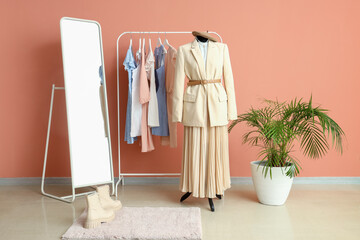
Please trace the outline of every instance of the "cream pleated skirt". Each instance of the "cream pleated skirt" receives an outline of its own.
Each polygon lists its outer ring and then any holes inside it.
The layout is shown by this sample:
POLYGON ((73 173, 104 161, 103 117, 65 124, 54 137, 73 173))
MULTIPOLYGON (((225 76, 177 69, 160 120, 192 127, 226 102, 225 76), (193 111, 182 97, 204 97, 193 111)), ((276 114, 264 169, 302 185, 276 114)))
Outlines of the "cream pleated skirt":
POLYGON ((184 138, 183 149, 182 168, 180 184, 180 190, 183 192, 191 192, 194 197, 207 198, 215 198, 216 194, 223 195, 224 191, 230 187, 229 153, 228 148, 228 135, 227 126, 223 126, 209 127, 209 120, 206 127, 192 127, 184 126, 184 138))

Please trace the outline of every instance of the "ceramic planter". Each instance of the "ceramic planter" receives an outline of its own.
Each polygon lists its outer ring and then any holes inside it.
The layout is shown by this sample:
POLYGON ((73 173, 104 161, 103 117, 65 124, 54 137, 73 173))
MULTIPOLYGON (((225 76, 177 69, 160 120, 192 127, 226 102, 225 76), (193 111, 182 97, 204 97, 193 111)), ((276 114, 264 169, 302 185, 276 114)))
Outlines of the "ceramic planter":
POLYGON ((265 179, 262 171, 264 167, 264 162, 259 167, 260 161, 254 161, 250 163, 251 167, 253 183, 257 194, 258 200, 262 203, 268 205, 283 205, 286 201, 290 191, 293 182, 293 178, 291 178, 285 175, 285 167, 272 167, 272 180, 270 177, 269 171, 265 179))

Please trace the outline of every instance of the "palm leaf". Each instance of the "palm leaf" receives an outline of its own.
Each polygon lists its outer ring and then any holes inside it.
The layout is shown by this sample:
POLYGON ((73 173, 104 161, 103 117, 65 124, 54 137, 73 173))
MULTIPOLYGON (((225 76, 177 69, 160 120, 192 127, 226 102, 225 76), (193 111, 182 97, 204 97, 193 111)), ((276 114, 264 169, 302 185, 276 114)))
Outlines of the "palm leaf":
POLYGON ((263 173, 265 177, 269 174, 272 177, 271 167, 286 167, 285 174, 290 177, 294 177, 298 175, 301 169, 300 162, 292 156, 290 154, 294 146, 294 140, 300 140, 300 148, 305 156, 312 158, 319 158, 325 155, 329 149, 329 145, 327 139, 331 137, 332 145, 336 151, 343 152, 342 144, 342 140, 345 133, 337 123, 327 114, 328 110, 324 109, 319 106, 314 107, 312 94, 308 102, 296 98, 287 103, 276 100, 264 100, 265 106, 257 109, 251 107, 246 113, 239 115, 237 119, 231 122, 228 129, 229 133, 238 124, 243 122, 251 129, 242 135, 243 143, 247 143, 253 146, 257 146, 261 148, 259 152, 260 163, 264 164, 263 173))

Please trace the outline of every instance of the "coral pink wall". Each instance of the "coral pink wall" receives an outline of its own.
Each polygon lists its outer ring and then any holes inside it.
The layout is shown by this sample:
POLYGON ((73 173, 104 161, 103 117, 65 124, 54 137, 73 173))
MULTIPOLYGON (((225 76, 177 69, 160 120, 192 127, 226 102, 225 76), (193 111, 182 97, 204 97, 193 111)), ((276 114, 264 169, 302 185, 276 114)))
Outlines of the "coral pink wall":
MULTIPOLYGON (((49 108, 51 84, 63 86, 62 63, 59 24, 60 17, 65 16, 97 20, 102 26, 104 51, 114 164, 117 170, 116 67, 116 38, 122 31, 174 31, 209 30, 218 32, 229 46, 235 82, 238 112, 243 112, 252 105, 257 105, 262 98, 285 100, 297 97, 308 98, 312 92, 315 102, 331 110, 330 114, 343 128, 347 134, 344 155, 332 151, 321 160, 310 160, 298 155, 302 160, 303 171, 301 176, 360 176, 360 126, 359 122, 360 116, 360 2, 351 0, 337 1, 318 0, 312 1, 270 1, 266 0, 252 1, 237 0, 229 1, 208 0, 204 1, 185 0, 121 1, 117 0, 97 1, 93 0, 34 1, 0 1, 1 30, 0 57, 1 75, 0 100, 1 108, 0 177, 41 177, 49 108)), ((149 153, 141 153, 138 145, 128 145, 121 141, 122 171, 127 172, 180 172, 182 145, 175 149, 160 146, 159 141, 155 139, 156 151, 149 153)), ((49 153, 49 168, 46 175, 56 177, 69 176, 69 160, 65 111, 64 92, 56 93, 49 153)), ((246 129, 240 125, 230 135, 231 176, 250 176, 249 162, 256 159, 256 149, 241 144, 240 137, 246 129)), ((127 93, 127 73, 121 71, 121 130, 124 131, 127 93)), ((170 42, 176 46, 192 41, 192 35, 168 35, 170 42)), ((119 45, 124 49, 128 48, 128 38, 124 38, 119 45)), ((179 142, 182 143, 182 126, 179 126, 179 142)), ((123 49, 121 53, 121 61, 126 53, 123 49)))

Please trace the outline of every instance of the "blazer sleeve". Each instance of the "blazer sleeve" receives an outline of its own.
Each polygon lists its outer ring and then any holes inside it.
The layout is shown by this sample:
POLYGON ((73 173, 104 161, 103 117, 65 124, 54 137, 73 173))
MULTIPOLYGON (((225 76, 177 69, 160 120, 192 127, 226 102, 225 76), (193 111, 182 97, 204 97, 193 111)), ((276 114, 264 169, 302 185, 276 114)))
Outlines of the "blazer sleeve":
POLYGON ((229 52, 227 44, 224 44, 223 65, 223 71, 225 86, 226 91, 228 100, 228 120, 233 120, 237 119, 237 111, 235 93, 234 87, 234 83, 232 69, 230 59, 229 52))
POLYGON ((175 66, 174 83, 173 90, 172 121, 175 122, 182 122, 183 106, 184 83, 185 79, 184 56, 184 55, 181 47, 179 47, 176 60, 175 66))

